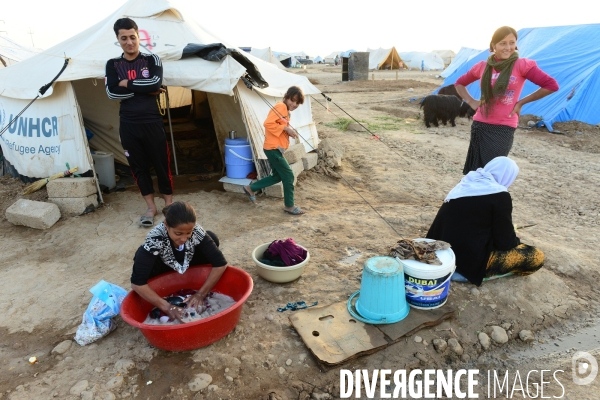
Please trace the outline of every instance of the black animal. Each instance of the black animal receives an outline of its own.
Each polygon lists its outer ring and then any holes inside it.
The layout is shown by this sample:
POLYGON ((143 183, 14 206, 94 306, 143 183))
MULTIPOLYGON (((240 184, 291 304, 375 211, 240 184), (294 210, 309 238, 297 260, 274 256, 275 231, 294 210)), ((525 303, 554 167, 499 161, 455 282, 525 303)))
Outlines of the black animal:
POLYGON ((457 97, 462 101, 463 100, 461 96, 458 93, 454 85, 449 85, 440 89, 438 93, 436 94, 443 95, 453 95, 457 97))
POLYGON ((470 119, 476 112, 465 102, 463 102, 453 95, 429 95, 423 99, 420 106, 424 111, 424 121, 427 128, 432 124, 436 127, 438 127, 438 119, 445 125, 449 121, 454 128, 456 126, 455 121, 455 117, 466 117, 470 119))

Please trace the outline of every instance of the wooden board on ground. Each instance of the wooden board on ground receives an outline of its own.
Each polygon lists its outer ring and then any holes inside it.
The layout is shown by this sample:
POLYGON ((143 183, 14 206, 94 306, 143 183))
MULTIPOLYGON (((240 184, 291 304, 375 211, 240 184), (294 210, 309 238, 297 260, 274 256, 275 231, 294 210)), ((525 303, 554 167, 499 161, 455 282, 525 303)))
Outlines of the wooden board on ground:
POLYGON ((348 311, 346 302, 340 302, 328 306, 297 311, 288 318, 306 345, 324 367, 338 365, 355 358, 378 351, 421 329, 437 325, 454 315, 455 309, 443 308, 433 310, 423 310, 411 309, 408 316, 402 321, 387 325, 372 325, 363 323, 353 318, 348 311))

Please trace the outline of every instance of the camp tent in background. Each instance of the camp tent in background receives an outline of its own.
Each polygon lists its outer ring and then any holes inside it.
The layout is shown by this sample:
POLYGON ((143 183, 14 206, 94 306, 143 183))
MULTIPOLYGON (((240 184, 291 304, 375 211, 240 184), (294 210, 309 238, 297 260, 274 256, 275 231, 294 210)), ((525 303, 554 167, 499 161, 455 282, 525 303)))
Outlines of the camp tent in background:
MULTIPOLYGON (((223 42, 186 17, 167 0, 130 0, 110 16, 73 37, 11 67, 0 69, 0 130, 38 94, 39 88, 50 81, 64 65, 65 55, 70 59, 68 66, 57 82, 20 117, 2 136, 0 143, 5 158, 12 167, 10 173, 32 178, 42 178, 65 170, 65 164, 78 167, 81 172, 89 171, 93 166, 89 148, 113 153, 118 161, 126 163, 119 137, 119 102, 108 99, 104 85, 105 66, 108 59, 118 56, 122 53, 113 30, 115 20, 130 15, 139 26, 141 51, 161 56, 164 72, 163 83, 169 87, 169 92, 181 91, 190 94, 187 98, 192 104, 180 108, 183 133, 198 141, 214 144, 217 155, 222 160, 224 141, 231 129, 237 131, 239 137, 248 137, 260 176, 270 173, 262 147, 264 136, 263 122, 270 110, 270 106, 281 99, 291 85, 300 86, 307 95, 321 93, 304 77, 286 72, 247 53, 238 61, 228 54, 219 61, 207 61, 199 57, 181 58, 188 44, 210 44, 223 42), (256 69, 269 86, 251 91, 239 78, 256 69), (94 135, 88 145, 84 128, 88 128, 94 135)), ((319 141, 311 110, 310 96, 306 96, 306 102, 294 112, 294 126, 305 140, 301 140, 308 151, 317 146, 319 141)))
POLYGON ((337 56, 340 58, 344 57, 348 58, 349 56, 352 52, 356 52, 356 50, 350 49, 351 50, 343 51, 336 51, 329 54, 328 56, 324 57, 324 62, 328 64, 334 64, 335 58, 337 56))
POLYGON ((443 71, 440 75, 445 78, 452 74, 454 71, 464 63, 474 57, 483 52, 480 50, 470 48, 462 47, 453 59, 449 66, 443 71))
MULTIPOLYGON (((534 59, 540 68, 557 80, 559 87, 559 91, 535 102, 524 105, 520 114, 531 114, 541 118, 544 125, 551 131, 554 122, 578 121, 594 125, 600 123, 600 113, 597 108, 600 103, 600 24, 531 28, 518 30, 518 45, 520 57, 534 59)), ((489 51, 485 50, 464 63, 445 79, 442 87, 454 83, 459 77, 470 69, 476 62, 487 59, 489 51)), ((468 86, 469 92, 476 98, 480 98, 479 80, 468 86)), ((538 89, 536 85, 527 81, 520 96, 523 97, 538 89)))
POLYGON ((17 63, 30 57, 42 51, 42 50, 21 45, 6 36, 0 36, 0 68, 4 68, 17 63))
POLYGON ((299 64, 295 57, 288 53, 282 52, 273 52, 273 53, 284 67, 289 68, 294 68, 298 66, 299 64))
POLYGON ((277 57, 272 51, 270 47, 262 49, 251 48, 249 53, 258 58, 264 61, 266 61, 277 66, 279 68, 285 70, 285 66, 281 63, 277 57))
POLYGON ((381 70, 400 69, 404 68, 404 63, 400 56, 394 47, 386 49, 381 48, 377 49, 367 49, 367 52, 369 52, 369 69, 374 70, 376 69, 381 70))
POLYGON ((431 52, 427 53, 423 52, 413 52, 410 57, 410 61, 405 61, 407 64, 409 69, 414 70, 420 70, 423 62, 425 71, 439 70, 440 71, 444 69, 444 63, 441 57, 436 53, 431 52))
POLYGON ((319 64, 324 62, 324 59, 322 57, 318 56, 316 57, 315 57, 313 61, 315 64, 319 63, 319 64))
POLYGON ((439 55, 442 59, 445 67, 449 66, 456 55, 455 51, 449 50, 434 50, 433 53, 435 53, 439 55))

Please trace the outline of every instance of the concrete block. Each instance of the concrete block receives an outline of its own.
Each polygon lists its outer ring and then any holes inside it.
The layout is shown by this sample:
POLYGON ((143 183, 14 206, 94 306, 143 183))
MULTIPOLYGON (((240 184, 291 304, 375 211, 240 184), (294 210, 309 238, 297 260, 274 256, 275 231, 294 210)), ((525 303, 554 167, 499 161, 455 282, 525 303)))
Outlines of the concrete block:
POLYGON ((278 198, 284 198, 283 190, 283 186, 281 182, 263 189, 264 192, 266 196, 278 198))
POLYGON ((50 181, 47 185, 48 198, 84 198, 96 193, 98 192, 94 178, 90 177, 74 178, 70 177, 68 178, 61 178, 50 181))
POLYGON ((314 152, 310 152, 312 153, 306 153, 302 158, 302 162, 304 169, 305 170, 309 170, 313 168, 317 165, 318 161, 318 154, 314 152))
POLYGON ((306 152, 304 145, 301 143, 299 143, 289 147, 284 154, 283 154, 286 159, 290 165, 294 163, 299 162, 306 152))
POLYGON ((88 206, 92 205, 96 208, 98 206, 97 195, 93 194, 86 197, 66 198, 49 198, 48 200, 53 203, 57 205, 60 211, 63 216, 76 216, 81 215, 85 211, 88 206))
POLYGON ((244 194, 243 187, 243 185, 239 185, 225 182, 224 181, 223 186, 225 191, 233 193, 239 193, 244 194))
POLYGON ((6 210, 5 214, 8 221, 16 225, 21 225, 37 229, 47 229, 54 225, 61 217, 61 213, 56 204, 44 202, 34 201, 24 199, 20 199, 12 205, 6 210))
POLYGON ((304 166, 302 161, 301 158, 298 162, 291 164, 290 165, 291 168, 294 175, 294 185, 296 185, 297 181, 297 177, 298 177, 300 173, 304 171, 304 166))

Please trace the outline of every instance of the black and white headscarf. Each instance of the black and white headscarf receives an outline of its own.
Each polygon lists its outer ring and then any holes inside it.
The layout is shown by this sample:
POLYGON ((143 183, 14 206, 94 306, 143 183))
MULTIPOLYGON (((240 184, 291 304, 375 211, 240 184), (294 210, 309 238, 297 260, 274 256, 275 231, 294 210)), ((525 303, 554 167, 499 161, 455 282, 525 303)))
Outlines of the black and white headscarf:
POLYGON ((172 268, 176 271, 182 274, 187 270, 194 255, 195 249, 201 242, 204 238, 206 234, 204 230, 200 225, 196 224, 193 229, 191 237, 185 242, 184 249, 184 260, 182 265, 176 260, 168 234, 166 227, 164 223, 160 223, 149 232, 145 241, 142 246, 146 250, 154 255, 158 255, 166 265, 172 268))

